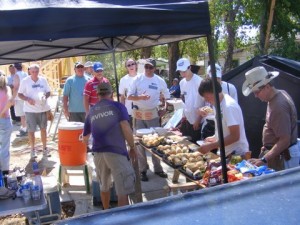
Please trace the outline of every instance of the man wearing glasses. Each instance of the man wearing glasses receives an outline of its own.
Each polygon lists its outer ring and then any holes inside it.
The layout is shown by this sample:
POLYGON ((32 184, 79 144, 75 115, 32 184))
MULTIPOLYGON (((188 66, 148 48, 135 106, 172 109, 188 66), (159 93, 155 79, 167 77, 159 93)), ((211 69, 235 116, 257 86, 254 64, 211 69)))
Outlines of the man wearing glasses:
POLYGON ((132 84, 134 80, 137 75, 137 66, 136 61, 132 59, 128 59, 125 63, 125 66, 128 72, 128 74, 121 78, 119 88, 119 93, 121 96, 121 103, 122 103, 126 106, 129 116, 129 121, 132 128, 132 101, 127 99, 127 93, 129 88, 132 84))
POLYGON ((75 74, 67 79, 64 86, 63 95, 63 100, 64 114, 67 120, 69 121, 84 122, 85 120, 85 109, 83 103, 83 95, 84 87, 87 82, 89 78, 85 75, 84 74, 84 66, 81 62, 77 62, 74 67, 75 74))
POLYGON ((262 138, 263 146, 261 149, 260 159, 250 159, 250 162, 258 166, 265 164, 276 170, 280 170, 299 166, 299 158, 300 154, 299 143, 297 143, 298 132, 297 129, 297 112, 293 100, 286 91, 276 89, 273 85, 273 79, 279 75, 278 71, 267 72, 265 68, 261 66, 248 70, 245 75, 246 80, 243 85, 242 90, 244 95, 247 96, 253 92, 255 97, 264 102, 267 102, 266 122, 264 126, 262 138))
POLYGON ((104 70, 103 66, 101 62, 95 62, 93 66, 94 73, 94 77, 87 82, 84 88, 84 97, 83 101, 86 114, 88 114, 90 107, 94 106, 99 100, 97 93, 97 87, 100 83, 104 82, 105 83, 110 83, 108 79, 103 76, 103 70, 104 70))
MULTIPOLYGON (((165 99, 171 98, 168 90, 166 82, 160 77, 154 73, 156 68, 156 61, 151 58, 148 59, 146 59, 145 67, 145 73, 136 77, 128 91, 128 99, 133 101, 134 106, 133 115, 135 122, 135 128, 138 129, 154 127, 160 127, 160 120, 158 112, 158 107, 160 103, 161 94, 165 99)), ((139 146, 138 156, 139 164, 139 169, 141 173, 141 181, 148 181, 147 171, 148 167, 146 154, 145 149, 139 146)), ((152 155, 152 161, 154 166, 154 170, 155 174, 163 178, 167 178, 167 174, 163 170, 161 165, 159 159, 152 155)))

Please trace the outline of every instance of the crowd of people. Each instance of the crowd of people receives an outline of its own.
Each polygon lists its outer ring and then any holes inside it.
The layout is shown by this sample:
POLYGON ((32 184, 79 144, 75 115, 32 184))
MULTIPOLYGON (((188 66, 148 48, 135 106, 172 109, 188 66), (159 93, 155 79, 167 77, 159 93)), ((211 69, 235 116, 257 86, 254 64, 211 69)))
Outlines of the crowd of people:
MULTIPOLYGON (((214 88, 210 64, 204 79, 192 72, 190 60, 184 57, 177 61, 177 67, 181 80, 174 78, 170 89, 163 78, 156 74, 156 60, 149 58, 144 62, 144 72, 139 74, 137 68, 137 61, 130 59, 126 60, 125 65, 127 74, 121 78, 119 88, 120 102, 114 101, 112 85, 104 75, 104 67, 101 62, 74 63, 74 75, 68 77, 64 85, 63 96, 63 106, 64 114, 67 120, 84 123, 83 140, 88 146, 92 138, 91 152, 93 152, 96 171, 101 187, 101 197, 104 209, 109 208, 110 194, 110 189, 113 179, 118 197, 119 206, 128 205, 128 195, 134 192, 135 175, 131 162, 138 160, 141 181, 146 182, 150 179, 146 173, 149 169, 145 149, 141 146, 135 146, 133 135, 133 130, 161 126, 161 118, 160 109, 166 106, 165 99, 176 98, 181 98, 184 103, 183 116, 178 128, 184 136, 188 136, 192 142, 203 140, 203 144, 196 150, 204 154, 220 148, 218 133, 218 128, 215 124, 215 105, 214 88)), ((22 64, 17 63, 9 66, 10 75, 7 80, 4 73, 0 71, 0 134, 1 150, 0 169, 6 173, 9 169, 9 155, 10 137, 12 130, 11 118, 16 122, 20 121, 20 126, 19 136, 28 135, 31 149, 31 158, 36 158, 35 135, 36 127, 39 125, 43 147, 43 157, 50 157, 46 139, 47 117, 50 109, 47 99, 50 95, 50 88, 48 82, 39 72, 39 67, 36 63, 29 66, 28 71, 29 75, 22 71, 22 64)), ((242 88, 243 94, 247 96, 252 93, 262 101, 267 102, 266 122, 263 129, 263 142, 260 158, 251 158, 250 162, 258 166, 265 164, 274 169, 279 170, 299 166, 299 149, 297 143, 297 112, 292 99, 286 91, 275 89, 272 80, 278 76, 279 72, 267 72, 265 68, 260 66, 252 69, 245 74, 245 81, 242 88)), ((244 124, 242 110, 238 103, 237 90, 233 85, 222 80, 222 70, 220 66, 215 64, 217 81, 215 88, 220 101, 221 116, 226 156, 237 154, 243 157, 249 150, 244 124)), ((152 155, 154 173, 162 178, 167 178, 167 174, 163 170, 159 160, 152 155)))

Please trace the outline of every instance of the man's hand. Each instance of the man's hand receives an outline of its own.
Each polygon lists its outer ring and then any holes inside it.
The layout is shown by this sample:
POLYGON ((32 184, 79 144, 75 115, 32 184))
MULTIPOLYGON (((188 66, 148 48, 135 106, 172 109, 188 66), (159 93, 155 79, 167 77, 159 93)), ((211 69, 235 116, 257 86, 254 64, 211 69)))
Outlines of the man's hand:
POLYGON ((67 120, 69 121, 70 115, 70 111, 69 113, 68 109, 64 109, 64 114, 67 120))
POLYGON ((129 151, 129 156, 132 162, 135 162, 137 157, 136 151, 136 147, 132 147, 134 148, 130 148, 129 151))
POLYGON ((31 105, 35 105, 35 100, 31 99, 32 98, 27 98, 27 102, 31 105))
POLYGON ((200 153, 205 154, 211 151, 213 148, 211 148, 211 144, 209 143, 205 143, 202 145, 197 149, 200 153))
POLYGON ((260 166, 264 165, 264 162, 260 159, 258 159, 252 158, 248 160, 250 163, 256 166, 260 166))
POLYGON ((197 120, 193 125, 193 129, 196 131, 197 130, 199 130, 200 125, 197 120))
POLYGON ((139 99, 142 100, 149 100, 150 99, 150 95, 145 94, 145 92, 141 95, 139 95, 139 99))

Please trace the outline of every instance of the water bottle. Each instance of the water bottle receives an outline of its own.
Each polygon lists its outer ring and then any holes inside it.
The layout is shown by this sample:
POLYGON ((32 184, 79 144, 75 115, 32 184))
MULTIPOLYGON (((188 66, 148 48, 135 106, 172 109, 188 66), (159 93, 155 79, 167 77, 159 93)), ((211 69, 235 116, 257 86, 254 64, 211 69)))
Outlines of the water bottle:
POLYGON ((4 185, 3 175, 1 169, 0 171, 0 187, 3 187, 4 185))
POLYGON ((39 170, 38 164, 35 160, 32 164, 32 167, 34 175, 34 185, 39 186, 39 189, 42 194, 43 188, 43 186, 42 181, 39 170))

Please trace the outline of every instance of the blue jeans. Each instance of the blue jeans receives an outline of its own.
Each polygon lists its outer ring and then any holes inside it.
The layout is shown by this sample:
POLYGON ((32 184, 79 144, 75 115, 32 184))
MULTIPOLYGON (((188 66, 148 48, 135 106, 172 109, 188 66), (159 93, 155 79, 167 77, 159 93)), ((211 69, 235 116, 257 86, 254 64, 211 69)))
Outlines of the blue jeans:
POLYGON ((5 170, 9 170, 10 158, 10 151, 9 153, 10 145, 10 140, 13 129, 12 123, 10 118, 0 118, 0 170, 5 171, 5 170))

